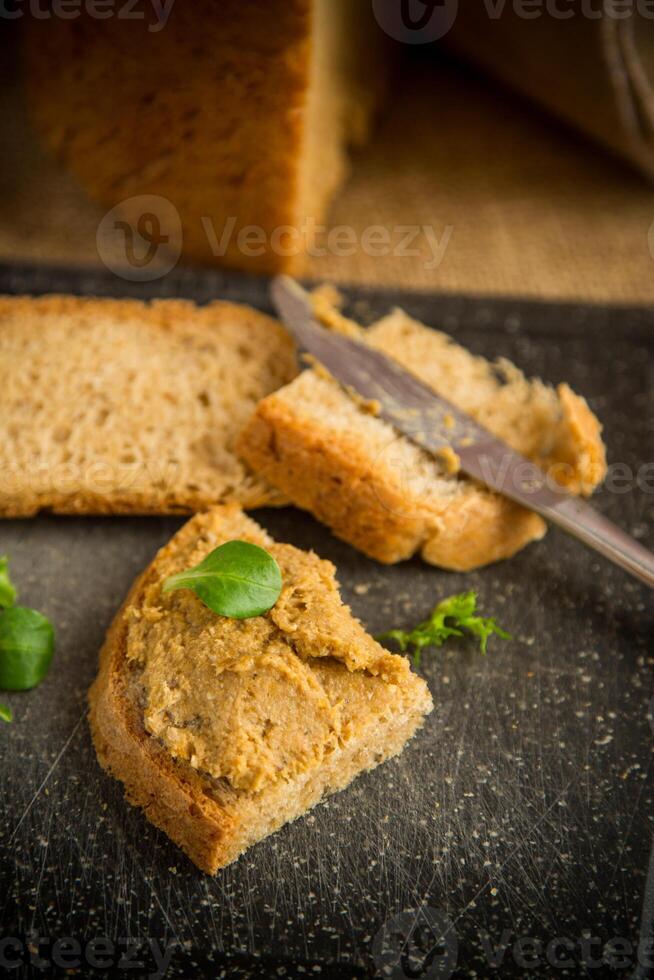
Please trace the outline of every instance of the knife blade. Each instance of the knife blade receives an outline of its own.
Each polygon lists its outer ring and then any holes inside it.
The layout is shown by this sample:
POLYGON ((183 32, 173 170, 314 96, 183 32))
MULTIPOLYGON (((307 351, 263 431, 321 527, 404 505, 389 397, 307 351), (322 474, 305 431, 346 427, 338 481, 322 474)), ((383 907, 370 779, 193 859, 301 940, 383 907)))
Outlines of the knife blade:
POLYGON ((277 276, 271 283, 271 297, 278 315, 294 338, 299 348, 317 360, 335 380, 364 400, 375 404, 376 414, 416 444, 437 458, 445 459, 453 452, 460 471, 551 521, 654 589, 654 554, 589 505, 564 489, 534 463, 514 450, 387 355, 366 344, 322 326, 314 317, 310 295, 289 276, 277 276))

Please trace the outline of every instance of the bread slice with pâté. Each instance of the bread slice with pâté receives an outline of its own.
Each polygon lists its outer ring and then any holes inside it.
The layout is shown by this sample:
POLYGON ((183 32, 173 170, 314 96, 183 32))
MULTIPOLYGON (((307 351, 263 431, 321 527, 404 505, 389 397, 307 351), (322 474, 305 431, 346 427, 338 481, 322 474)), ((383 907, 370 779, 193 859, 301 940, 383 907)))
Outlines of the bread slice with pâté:
POLYGON ((184 300, 137 301, 54 296, 36 297, 0 297, 0 517, 28 517, 43 509, 72 514, 192 513, 215 504, 233 500, 248 508, 281 501, 281 495, 249 469, 234 452, 234 441, 259 399, 293 378, 297 372, 294 348, 287 333, 273 319, 247 306, 217 301, 201 307, 184 300))
MULTIPOLYGON (((542 518, 455 471, 456 467, 423 451, 347 392, 322 370, 311 368, 261 401, 237 443, 237 450, 256 472, 358 549, 381 562, 395 563, 419 551, 427 562, 449 569, 466 571, 509 556, 546 533, 542 518)), ((504 357, 493 363, 466 350, 447 335, 421 324, 398 308, 365 331, 335 310, 324 292, 314 296, 316 313, 332 329, 341 330, 383 351, 514 448, 539 465, 574 492, 589 495, 605 475, 606 464, 600 424, 584 400, 563 383, 555 389, 537 379, 530 380, 504 357)))
POLYGON ((400 752, 433 706, 426 683, 412 672, 406 658, 390 653, 369 636, 341 600, 333 566, 315 555, 275 541, 234 505, 196 515, 174 536, 135 583, 109 631, 100 659, 100 670, 90 692, 90 724, 98 758, 103 767, 124 783, 127 799, 186 852, 199 868, 210 873, 236 859, 245 849, 306 812, 328 794, 344 788, 354 777, 400 752), (279 601, 265 614, 241 621, 216 615, 189 589, 162 593, 162 583, 170 575, 192 567, 229 539, 250 542, 269 550, 281 568, 283 585, 279 601))

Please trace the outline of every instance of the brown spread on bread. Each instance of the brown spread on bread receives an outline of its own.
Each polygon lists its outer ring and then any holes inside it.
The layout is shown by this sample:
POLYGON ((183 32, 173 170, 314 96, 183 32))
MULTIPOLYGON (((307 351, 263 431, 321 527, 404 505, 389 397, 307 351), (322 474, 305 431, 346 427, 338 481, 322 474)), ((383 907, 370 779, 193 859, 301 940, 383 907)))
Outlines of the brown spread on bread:
POLYGON ((409 672, 408 661, 388 652, 369 636, 340 599, 333 564, 283 543, 266 546, 281 568, 284 586, 277 604, 265 615, 239 621, 215 615, 188 589, 164 594, 160 586, 165 577, 202 559, 219 541, 200 540, 190 555, 174 555, 159 565, 157 578, 150 582, 138 605, 128 608, 127 658, 136 669, 135 678, 143 706, 145 730, 161 741, 172 755, 215 778, 226 778, 235 789, 259 790, 264 784, 291 777, 319 764, 344 738, 341 704, 330 700, 321 682, 320 662, 328 659, 341 663, 348 671, 364 671, 389 683, 399 683, 409 672))

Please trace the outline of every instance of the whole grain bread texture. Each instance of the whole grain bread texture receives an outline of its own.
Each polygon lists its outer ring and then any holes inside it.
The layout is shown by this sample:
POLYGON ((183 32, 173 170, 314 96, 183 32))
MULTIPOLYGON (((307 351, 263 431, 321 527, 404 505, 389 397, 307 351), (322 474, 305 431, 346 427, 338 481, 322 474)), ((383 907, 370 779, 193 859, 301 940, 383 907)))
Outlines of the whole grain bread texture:
POLYGON ((285 331, 272 319, 248 307, 218 301, 202 307, 183 300, 139 301, 50 296, 40 298, 0 297, 0 517, 27 517, 45 508, 60 513, 190 513, 231 499, 247 507, 280 502, 280 494, 248 468, 234 453, 234 440, 260 398, 292 379, 298 371, 293 347, 285 331))
POLYGON ((208 874, 236 859, 245 849, 306 812, 328 794, 343 788, 358 774, 399 753, 433 706, 425 681, 412 673, 407 660, 384 649, 367 634, 340 598, 333 565, 312 554, 275 542, 233 504, 196 515, 180 530, 135 583, 109 631, 101 656, 99 674, 90 691, 90 726, 101 765, 124 783, 127 799, 186 852, 208 874), (235 538, 267 548, 280 564, 284 584, 279 600, 267 614, 244 620, 227 619, 212 612, 189 590, 161 593, 164 578, 194 565, 220 544, 235 538))
MULTIPOLYGON (((440 461, 416 446, 347 393, 323 371, 310 368, 285 387, 263 399, 238 440, 238 450, 253 469, 280 489, 297 505, 311 512, 337 535, 380 563, 394 563, 419 552, 427 562, 452 570, 467 571, 511 556, 530 541, 541 539, 547 528, 542 518, 451 469, 446 459, 440 461)), ((606 464, 600 424, 584 400, 563 383, 555 389, 537 379, 528 380, 518 368, 503 358, 493 363, 468 351, 442 332, 424 326, 398 308, 365 331, 334 309, 329 292, 319 292, 315 298, 316 312, 327 325, 361 339, 389 355, 516 450, 540 465, 575 493, 590 494, 605 475, 606 464)))
MULTIPOLYGON (((166 23, 155 21, 154 5, 143 19, 112 17, 99 19, 83 5, 75 18, 30 19, 23 36, 27 100, 38 134, 76 176, 91 198, 114 209, 136 229, 144 212, 155 212, 164 232, 189 260, 261 271, 297 269, 348 169, 348 148, 366 140, 374 107, 381 99, 389 39, 376 23, 369 3, 346 0, 269 0, 245 3, 241 0, 198 0, 168 5, 166 23)), ((126 263, 126 250, 119 245, 114 256, 126 263)))

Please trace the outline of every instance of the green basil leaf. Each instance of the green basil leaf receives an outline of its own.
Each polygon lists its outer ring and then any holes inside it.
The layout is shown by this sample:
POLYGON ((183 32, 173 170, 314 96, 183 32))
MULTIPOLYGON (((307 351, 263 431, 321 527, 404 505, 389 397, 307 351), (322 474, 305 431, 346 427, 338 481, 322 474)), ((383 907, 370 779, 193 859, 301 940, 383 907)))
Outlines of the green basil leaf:
POLYGON ((10 708, 0 703, 0 720, 5 721, 3 722, 11 723, 13 719, 13 716, 10 708))
POLYGON ((17 591, 10 579, 8 570, 9 560, 6 555, 0 558, 0 608, 6 608, 14 605, 17 595, 17 591))
POLYGON ((163 593, 181 589, 190 589, 213 611, 222 616, 238 619, 249 618, 263 614, 275 604, 280 595, 282 584, 281 572, 275 559, 264 549, 247 542, 235 540, 219 546, 194 568, 169 577, 163 584, 163 593))
POLYGON ((0 689, 14 691, 31 689, 45 677, 50 666, 54 651, 55 636, 53 627, 47 618, 35 610, 19 606, 14 606, 0 613, 0 689))

